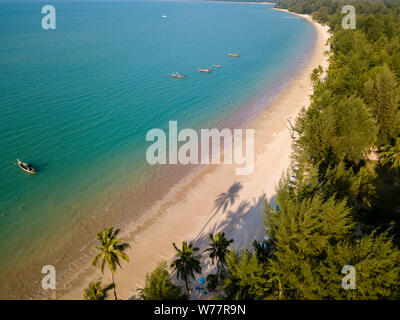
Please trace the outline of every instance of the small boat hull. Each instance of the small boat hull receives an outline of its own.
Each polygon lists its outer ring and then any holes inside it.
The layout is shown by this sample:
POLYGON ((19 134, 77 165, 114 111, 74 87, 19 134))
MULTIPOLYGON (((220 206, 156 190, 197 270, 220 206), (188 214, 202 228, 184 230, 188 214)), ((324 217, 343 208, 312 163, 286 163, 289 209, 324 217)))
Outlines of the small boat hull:
POLYGON ((239 54, 235 54, 229 53, 229 56, 232 57, 240 57, 240 55, 239 54))
POLYGON ((35 169, 29 165, 23 162, 18 159, 17 160, 17 165, 24 171, 30 174, 36 174, 36 169, 35 169))
POLYGON ((211 73, 213 71, 210 69, 203 69, 199 68, 198 71, 201 72, 207 73, 211 73))
POLYGON ((171 76, 174 78, 178 78, 183 79, 186 77, 180 74, 176 73, 175 74, 171 74, 171 76))

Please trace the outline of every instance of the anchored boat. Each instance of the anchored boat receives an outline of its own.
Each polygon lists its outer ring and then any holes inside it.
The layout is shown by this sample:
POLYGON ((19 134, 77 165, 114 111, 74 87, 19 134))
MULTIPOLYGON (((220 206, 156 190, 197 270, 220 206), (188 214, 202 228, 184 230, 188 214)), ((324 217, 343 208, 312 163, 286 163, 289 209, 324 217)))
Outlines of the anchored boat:
POLYGON ((18 159, 17 160, 17 165, 24 171, 31 174, 35 174, 36 173, 36 169, 32 167, 32 165, 31 164, 27 164, 23 162, 18 159))
POLYGON ((203 68, 198 68, 199 73, 200 72, 211 73, 212 72, 211 68, 201 69, 203 68))
POLYGON ((231 57, 240 57, 240 55, 237 51, 236 53, 229 53, 228 55, 231 57))
POLYGON ((180 74, 177 72, 173 74, 170 75, 174 78, 183 78, 181 79, 185 78, 185 76, 180 74))

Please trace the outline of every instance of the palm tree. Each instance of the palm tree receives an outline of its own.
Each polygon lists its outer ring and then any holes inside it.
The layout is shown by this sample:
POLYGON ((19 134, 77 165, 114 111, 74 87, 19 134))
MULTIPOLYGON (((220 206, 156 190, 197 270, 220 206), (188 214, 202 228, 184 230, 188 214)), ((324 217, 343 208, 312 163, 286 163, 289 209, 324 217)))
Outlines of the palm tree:
POLYGON ((211 241, 210 243, 210 247, 209 248, 205 250, 205 252, 209 251, 210 253, 210 257, 212 261, 212 264, 214 264, 214 259, 218 260, 217 261, 217 277, 219 276, 220 270, 224 269, 226 265, 226 254, 230 252, 229 248, 228 250, 229 245, 233 242, 233 239, 227 240, 224 233, 218 232, 214 238, 213 234, 209 234, 209 237, 211 241))
POLYGON ((310 77, 314 88, 317 87, 321 80, 321 76, 322 76, 324 70, 323 70, 322 66, 319 65, 318 67, 314 69, 310 77))
POLYGON ((101 280, 97 280, 99 281, 94 281, 89 284, 88 288, 84 289, 84 293, 83 295, 86 300, 105 300, 108 296, 108 291, 114 288, 115 286, 114 284, 110 284, 104 287, 101 286, 101 280))
POLYGON ((116 272, 117 266, 121 267, 120 260, 121 258, 129 263, 129 257, 123 252, 131 246, 126 243, 120 243, 117 237, 120 231, 120 229, 115 230, 115 232, 111 226, 111 228, 107 228, 98 232, 97 235, 98 240, 101 242, 101 245, 93 248, 98 250, 97 254, 94 258, 92 262, 93 265, 96 265, 100 258, 101 260, 101 270, 104 274, 104 267, 106 262, 112 274, 112 282, 114 286, 114 296, 117 301, 117 296, 115 288, 114 275, 116 272))
POLYGON ((400 138, 398 138, 395 145, 394 146, 389 148, 386 152, 381 153, 382 160, 381 161, 382 165, 385 165, 389 163, 391 164, 391 168, 395 171, 396 175, 399 171, 400 167, 400 138))
POLYGON ((200 260, 199 262, 200 255, 196 256, 193 254, 200 249, 196 247, 193 248, 191 243, 188 245, 186 241, 182 241, 182 249, 177 248, 175 243, 172 244, 177 252, 178 258, 172 262, 171 267, 177 271, 177 277, 185 281, 187 298, 189 295, 189 289, 188 282, 190 277, 194 279, 195 277, 194 272, 200 274, 201 272, 200 260))

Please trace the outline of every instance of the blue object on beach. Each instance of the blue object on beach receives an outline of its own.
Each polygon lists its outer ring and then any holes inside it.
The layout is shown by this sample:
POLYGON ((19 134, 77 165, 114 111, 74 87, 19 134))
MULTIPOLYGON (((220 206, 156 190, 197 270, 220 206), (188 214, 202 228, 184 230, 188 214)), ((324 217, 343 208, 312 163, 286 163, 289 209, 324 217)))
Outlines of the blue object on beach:
POLYGON ((279 207, 280 206, 276 205, 276 209, 274 210, 279 211, 279 207))
POLYGON ((197 286, 195 289, 196 290, 200 291, 201 289, 201 288, 197 286))
POLYGON ((200 284, 204 284, 205 283, 205 279, 201 277, 198 279, 198 281, 200 284))

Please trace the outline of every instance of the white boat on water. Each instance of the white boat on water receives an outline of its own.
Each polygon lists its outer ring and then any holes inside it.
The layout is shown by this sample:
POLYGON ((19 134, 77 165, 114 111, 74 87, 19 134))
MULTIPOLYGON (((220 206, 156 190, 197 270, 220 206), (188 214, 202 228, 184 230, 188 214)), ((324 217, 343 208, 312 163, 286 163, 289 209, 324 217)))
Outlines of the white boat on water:
POLYGON ((23 162, 18 159, 17 158, 17 163, 20 168, 24 171, 31 174, 35 174, 36 173, 36 169, 33 168, 31 164, 27 164, 23 162))
POLYGON ((180 74, 177 72, 170 75, 174 78, 181 78, 181 79, 185 78, 185 76, 181 74, 180 74))
POLYGON ((228 53, 228 56, 231 57, 235 57, 239 58, 240 56, 239 52, 237 50, 236 53, 231 53, 233 52, 228 53))

